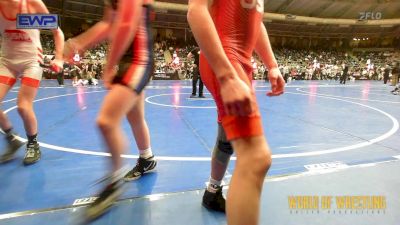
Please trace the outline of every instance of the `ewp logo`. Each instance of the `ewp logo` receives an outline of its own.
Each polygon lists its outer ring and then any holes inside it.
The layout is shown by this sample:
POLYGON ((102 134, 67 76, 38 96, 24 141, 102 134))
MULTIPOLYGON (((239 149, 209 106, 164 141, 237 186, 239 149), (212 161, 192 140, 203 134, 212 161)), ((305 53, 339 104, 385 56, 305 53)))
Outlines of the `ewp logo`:
POLYGON ((17 17, 17 26, 16 24, 17 29, 57 29, 58 27, 58 15, 56 14, 18 14, 17 17))

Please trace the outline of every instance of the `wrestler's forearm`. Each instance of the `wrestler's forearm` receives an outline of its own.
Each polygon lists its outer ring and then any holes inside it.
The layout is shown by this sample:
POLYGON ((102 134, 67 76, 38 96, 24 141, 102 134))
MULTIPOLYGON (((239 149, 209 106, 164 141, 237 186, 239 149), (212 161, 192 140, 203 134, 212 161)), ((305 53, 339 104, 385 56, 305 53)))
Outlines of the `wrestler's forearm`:
POLYGON ((259 37, 257 40, 256 46, 255 48, 256 52, 260 57, 264 63, 268 68, 269 69, 277 68, 278 64, 273 52, 268 35, 267 31, 263 23, 261 23, 261 27, 259 37))
POLYGON ((108 38, 111 28, 111 22, 107 21, 100 21, 83 33, 67 41, 70 41, 74 49, 78 51, 83 52, 104 41, 108 38))
POLYGON ((64 42, 64 35, 61 29, 59 28, 52 31, 53 33, 54 40, 55 46, 55 59, 57 59, 62 60, 63 56, 64 42))
MULTIPOLYGON (((52 30, 56 50, 55 54, 55 58, 60 60, 62 59, 64 44, 64 35, 60 28, 59 28, 52 30)), ((48 14, 49 12, 45 4, 41 1, 27 1, 28 5, 28 7, 32 13, 43 14, 48 14)))

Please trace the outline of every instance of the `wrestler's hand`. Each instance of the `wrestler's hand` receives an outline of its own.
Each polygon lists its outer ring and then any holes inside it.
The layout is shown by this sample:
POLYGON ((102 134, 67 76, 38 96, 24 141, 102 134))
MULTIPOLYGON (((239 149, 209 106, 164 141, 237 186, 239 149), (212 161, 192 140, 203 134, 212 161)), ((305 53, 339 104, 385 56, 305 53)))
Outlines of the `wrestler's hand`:
POLYGON ((228 115, 245 116, 251 114, 254 110, 254 104, 252 99, 252 95, 251 88, 243 81, 237 76, 226 80, 220 83, 220 91, 225 110, 228 115))
POLYGON ((59 59, 55 59, 51 61, 50 65, 50 69, 55 72, 58 73, 60 73, 63 69, 63 60, 59 59))
POLYGON ((273 68, 268 72, 268 76, 271 86, 271 91, 267 92, 267 95, 271 97, 274 96, 278 96, 284 93, 285 82, 283 78, 279 69, 277 68, 273 68))
POLYGON ((76 55, 74 54, 79 54, 79 50, 77 48, 77 43, 72 39, 68 39, 65 43, 63 53, 63 57, 64 61, 65 61, 71 64, 74 63, 73 58, 76 55))

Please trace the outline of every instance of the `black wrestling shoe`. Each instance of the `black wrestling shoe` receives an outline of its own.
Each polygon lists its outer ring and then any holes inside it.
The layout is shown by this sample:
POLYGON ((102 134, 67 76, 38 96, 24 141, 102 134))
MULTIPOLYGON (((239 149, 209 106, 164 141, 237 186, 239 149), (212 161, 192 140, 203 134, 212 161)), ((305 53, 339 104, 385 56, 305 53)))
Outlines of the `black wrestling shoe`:
POLYGON ((28 143, 26 149, 26 151, 23 162, 25 165, 29 165, 35 163, 40 160, 41 156, 41 153, 40 148, 38 143, 28 143))
POLYGON ((123 182, 122 177, 121 175, 116 181, 112 181, 112 176, 107 177, 103 180, 109 182, 107 186, 101 191, 97 199, 92 203, 88 206, 84 214, 85 218, 85 220, 90 221, 94 220, 104 214, 116 201, 121 195, 123 191, 124 180, 123 182))
POLYGON ((20 147, 21 147, 26 143, 17 139, 15 135, 11 135, 8 137, 6 137, 7 142, 7 146, 5 152, 5 153, 0 156, 0 163, 4 163, 9 161, 13 159, 14 158, 16 153, 20 147))
POLYGON ((216 193, 214 193, 210 192, 206 189, 203 196, 202 205, 206 208, 210 210, 221 212, 225 213, 225 207, 226 201, 223 196, 222 191, 222 186, 220 186, 219 188, 218 186, 216 193))
POLYGON ((157 162, 153 155, 149 158, 146 159, 139 157, 137 161, 136 166, 125 175, 124 178, 125 181, 131 181, 139 179, 143 174, 152 172, 154 171, 157 164, 157 162))

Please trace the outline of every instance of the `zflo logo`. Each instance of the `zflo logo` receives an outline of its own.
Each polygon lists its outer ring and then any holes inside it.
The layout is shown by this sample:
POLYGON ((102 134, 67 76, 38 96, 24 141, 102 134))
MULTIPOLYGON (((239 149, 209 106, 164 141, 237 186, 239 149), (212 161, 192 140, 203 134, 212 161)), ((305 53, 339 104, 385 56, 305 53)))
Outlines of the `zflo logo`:
POLYGON ((382 19, 382 13, 380 12, 360 12, 359 20, 366 20, 370 19, 374 20, 378 20, 382 19))
POLYGON ((17 17, 17 28, 20 29, 57 29, 58 27, 58 15, 56 14, 18 14, 17 17))
POLYGON ((264 0, 240 0, 240 2, 243 8, 250 9, 256 8, 257 11, 261 13, 265 12, 264 11, 264 0))

